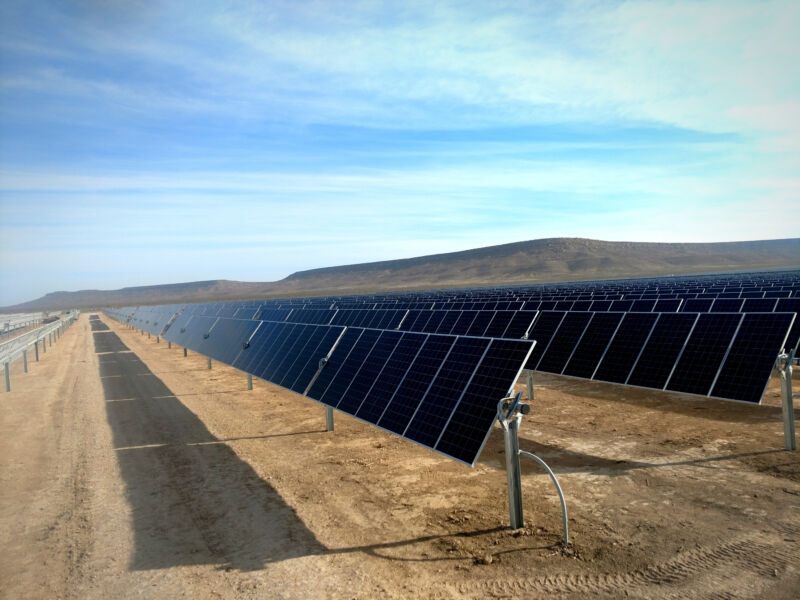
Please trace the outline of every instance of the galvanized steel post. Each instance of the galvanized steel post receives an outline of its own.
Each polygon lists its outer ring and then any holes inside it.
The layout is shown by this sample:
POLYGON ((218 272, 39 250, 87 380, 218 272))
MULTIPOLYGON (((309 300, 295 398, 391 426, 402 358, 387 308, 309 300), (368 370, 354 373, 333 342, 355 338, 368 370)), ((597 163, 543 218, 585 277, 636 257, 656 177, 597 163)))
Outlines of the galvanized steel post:
POLYGON ((11 391, 10 380, 10 372, 9 363, 5 361, 4 368, 5 372, 5 376, 6 392, 10 392, 11 391))
POLYGON ((28 371, 27 349, 23 349, 23 363, 24 373, 27 373, 28 371))
POLYGON ((782 407, 784 431, 785 449, 793 451, 797 449, 794 419, 794 413, 792 383, 792 361, 790 355, 782 354, 778 360, 778 368, 781 384, 782 407), (783 361, 784 365, 780 365, 781 361, 783 361))
POLYGON ((252 374, 247 374, 247 388, 248 390, 252 390, 253 389, 253 385, 252 374))
POLYGON ((334 415, 332 407, 326 406, 326 431, 334 431, 334 415))

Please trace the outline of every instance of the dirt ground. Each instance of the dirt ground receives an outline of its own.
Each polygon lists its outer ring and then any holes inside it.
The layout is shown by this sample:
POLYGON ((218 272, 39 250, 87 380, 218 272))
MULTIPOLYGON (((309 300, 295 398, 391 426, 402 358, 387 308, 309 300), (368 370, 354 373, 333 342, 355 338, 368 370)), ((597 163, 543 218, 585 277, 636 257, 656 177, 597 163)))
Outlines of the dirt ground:
POLYGON ((561 511, 551 481, 534 462, 524 459, 525 529, 509 531, 502 433, 497 426, 475 468, 469 468, 337 412, 335 432, 326 433, 323 406, 257 379, 249 392, 244 374, 217 363, 208 371, 206 359, 101 317, 111 329, 92 328, 86 313, 25 375, 19 362, 12 369, 12 392, 0 394, 0 595, 4 598, 603 598, 797 598, 800 588, 800 454, 784 451, 779 389, 774 379, 760 408, 536 374, 534 409, 522 422, 520 446, 543 457, 558 475, 567 498, 572 547, 561 546, 561 511))

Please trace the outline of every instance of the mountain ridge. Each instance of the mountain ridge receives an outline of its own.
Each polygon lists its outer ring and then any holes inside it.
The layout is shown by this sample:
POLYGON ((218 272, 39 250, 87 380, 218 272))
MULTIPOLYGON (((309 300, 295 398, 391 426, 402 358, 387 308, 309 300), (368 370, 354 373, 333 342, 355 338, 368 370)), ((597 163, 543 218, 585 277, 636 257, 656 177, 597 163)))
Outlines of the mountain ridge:
POLYGON ((256 298, 324 295, 494 285, 673 275, 796 267, 800 264, 800 238, 735 242, 689 243, 639 242, 614 242, 581 238, 544 238, 539 239, 410 258, 326 267, 295 272, 281 280, 273 282, 245 282, 222 279, 121 288, 117 290, 88 290, 51 292, 35 300, 0 309, 9 312, 140 304, 175 303, 256 298))

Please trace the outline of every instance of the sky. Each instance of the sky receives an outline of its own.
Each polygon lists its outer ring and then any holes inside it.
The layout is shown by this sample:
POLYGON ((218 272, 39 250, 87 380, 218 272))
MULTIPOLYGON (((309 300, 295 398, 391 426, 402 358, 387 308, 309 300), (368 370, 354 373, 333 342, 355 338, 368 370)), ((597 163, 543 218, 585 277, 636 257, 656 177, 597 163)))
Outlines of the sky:
POLYGON ((104 289, 211 279, 270 281, 310 268, 410 257, 547 237, 582 237, 620 241, 709 242, 800 237, 800 1, 434 2, 317 1, 205 2, 3 0, 0 4, 0 306, 31 300, 53 290, 104 289))

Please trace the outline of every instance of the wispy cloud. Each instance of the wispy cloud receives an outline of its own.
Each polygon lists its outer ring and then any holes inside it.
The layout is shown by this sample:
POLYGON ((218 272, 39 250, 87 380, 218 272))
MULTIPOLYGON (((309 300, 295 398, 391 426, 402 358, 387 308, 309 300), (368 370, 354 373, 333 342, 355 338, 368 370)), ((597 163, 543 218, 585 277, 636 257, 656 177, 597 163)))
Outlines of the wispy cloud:
POLYGON ((49 290, 56 262, 80 263, 81 279, 64 279, 63 287, 91 287, 91 281, 113 282, 125 257, 140 257, 142 282, 217 277, 272 279, 301 268, 382 259, 557 235, 637 240, 698 241, 796 236, 800 222, 789 212, 776 219, 773 212, 800 201, 800 71, 793 65, 799 52, 800 5, 792 0, 696 2, 692 1, 519 3, 409 2, 230 2, 225 4, 109 3, 3 2, 0 10, 0 304, 49 290), (171 260, 156 261, 153 247, 171 260))

